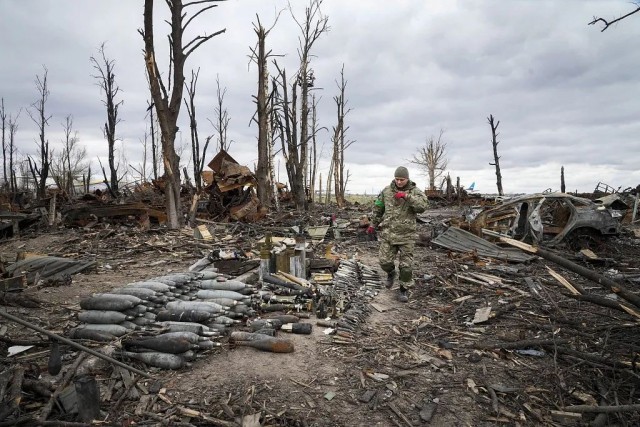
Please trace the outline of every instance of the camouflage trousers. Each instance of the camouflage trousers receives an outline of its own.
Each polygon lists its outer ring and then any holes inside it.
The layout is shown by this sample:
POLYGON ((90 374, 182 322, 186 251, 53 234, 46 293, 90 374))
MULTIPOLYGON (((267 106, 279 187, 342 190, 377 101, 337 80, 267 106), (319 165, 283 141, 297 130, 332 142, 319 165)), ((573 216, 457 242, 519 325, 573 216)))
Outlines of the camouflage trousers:
POLYGON ((414 283, 412 269, 414 257, 415 243, 413 242, 405 244, 397 245, 390 244, 383 239, 380 243, 379 252, 379 262, 382 269, 388 273, 395 270, 395 259, 398 258, 399 279, 400 285, 406 288, 412 287, 414 283))

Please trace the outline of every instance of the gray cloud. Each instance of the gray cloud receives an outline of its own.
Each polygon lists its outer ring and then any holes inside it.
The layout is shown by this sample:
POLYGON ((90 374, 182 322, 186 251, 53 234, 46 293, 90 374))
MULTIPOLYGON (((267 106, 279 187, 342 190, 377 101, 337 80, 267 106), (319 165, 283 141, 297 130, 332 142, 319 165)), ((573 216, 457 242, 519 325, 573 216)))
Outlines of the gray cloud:
MULTIPOLYGON (((617 187, 638 185, 640 152, 635 148, 640 130, 637 95, 639 61, 633 50, 640 31, 634 16, 603 33, 586 24, 596 15, 613 18, 629 11, 632 5, 623 1, 535 0, 453 2, 445 0, 427 2, 367 0, 324 0, 322 11, 329 17, 330 32, 322 36, 315 47, 312 66, 315 71, 320 123, 330 129, 335 123, 336 80, 344 63, 347 85, 349 138, 358 141, 347 151, 347 166, 352 174, 348 188, 354 192, 375 192, 387 183, 397 164, 405 164, 428 137, 445 130, 451 176, 459 176, 466 186, 473 180, 481 191, 495 191, 488 114, 500 121, 500 151, 505 187, 512 192, 530 192, 559 187, 559 167, 565 165, 570 188, 588 192, 601 180, 617 187)), ((142 55, 142 1, 121 0, 99 1, 34 0, 27 2, 0 2, 3 30, 0 40, 0 95, 10 113, 29 106, 37 97, 34 81, 46 65, 49 71, 51 125, 48 136, 53 145, 62 139, 60 124, 69 113, 93 159, 107 156, 101 130, 106 116, 90 59, 104 41, 108 57, 114 60, 123 102, 119 132, 128 162, 136 165, 141 159, 140 139, 144 136, 147 92, 142 55)), ((285 0, 229 0, 202 17, 187 36, 226 28, 226 33, 211 40, 190 58, 186 70, 201 68, 196 102, 202 135, 214 132, 206 117, 214 117, 216 75, 227 92, 225 103, 231 117, 232 154, 237 160, 253 166, 257 158, 255 125, 249 126, 254 109, 252 96, 256 90, 256 67, 249 63, 249 48, 257 42, 253 29, 257 14, 267 28, 287 5, 285 0)), ((282 12, 266 43, 291 77, 297 66, 298 29, 288 12, 282 12)), ((20 115, 19 149, 22 154, 35 153, 36 128, 24 112, 20 115)), ((325 146, 322 167, 326 167, 330 132, 321 132, 319 142, 325 146)), ((155 31, 160 41, 167 28, 159 15, 155 31)), ((188 129, 183 108, 182 139, 186 144, 188 129)), ((414 167, 411 175, 423 186, 427 182, 414 167)), ((293 3, 299 18, 307 3, 302 1, 293 3)), ((157 1, 156 10, 164 13, 165 3, 157 1)), ((161 47, 158 56, 166 61, 166 47, 161 47)))

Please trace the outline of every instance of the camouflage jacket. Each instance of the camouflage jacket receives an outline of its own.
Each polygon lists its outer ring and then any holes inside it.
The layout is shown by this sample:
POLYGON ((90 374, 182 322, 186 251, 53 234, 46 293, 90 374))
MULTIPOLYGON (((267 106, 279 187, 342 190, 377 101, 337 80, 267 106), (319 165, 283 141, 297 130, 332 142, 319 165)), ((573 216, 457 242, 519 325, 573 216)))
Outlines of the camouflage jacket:
POLYGON ((381 238, 394 245, 414 242, 416 238, 416 215, 425 211, 428 206, 428 200, 424 192, 418 189, 416 185, 413 181, 409 181, 405 187, 401 190, 396 186, 395 181, 392 181, 390 185, 384 188, 377 198, 374 204, 372 222, 378 233, 381 238), (405 191, 409 196, 405 199, 395 199, 394 195, 397 191, 405 191))

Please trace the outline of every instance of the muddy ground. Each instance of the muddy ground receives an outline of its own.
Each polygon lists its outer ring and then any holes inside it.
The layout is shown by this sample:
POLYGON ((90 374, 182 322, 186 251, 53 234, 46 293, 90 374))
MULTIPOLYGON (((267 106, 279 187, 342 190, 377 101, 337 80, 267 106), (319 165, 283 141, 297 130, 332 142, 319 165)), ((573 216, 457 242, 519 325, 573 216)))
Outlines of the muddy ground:
MULTIPOLYGON (((640 345, 636 314, 574 298, 550 273, 547 266, 590 293, 602 296, 612 293, 597 284, 541 258, 522 264, 512 264, 471 254, 456 254, 430 245, 428 237, 416 248, 416 288, 407 305, 395 301, 396 290, 384 290, 373 300, 379 310, 372 310, 353 345, 328 344, 322 327, 315 326, 312 336, 287 335, 295 344, 294 354, 274 354, 226 344, 203 354, 192 366, 176 371, 161 371, 130 360, 126 363, 148 371, 154 380, 140 379, 134 391, 121 399, 122 390, 104 391, 113 386, 111 369, 106 369, 98 377, 103 399, 101 408, 105 425, 383 426, 604 425, 639 425, 638 407, 597 416, 596 412, 571 412, 570 406, 596 406, 637 405, 640 382, 635 363, 640 345), (476 308, 491 307, 493 315, 485 322, 473 324, 476 308)), ((88 229, 26 230, 21 237, 0 242, 2 260, 9 265, 20 251, 98 261, 95 269, 74 275, 70 285, 30 287, 22 293, 40 302, 38 308, 7 306, 6 311, 60 335, 78 323, 75 318, 81 298, 132 282, 186 269, 211 251, 207 245, 194 241, 193 231, 140 230, 127 226, 99 227, 88 229)), ((636 293, 640 268, 640 240, 629 231, 592 247, 601 260, 588 262, 576 255, 575 249, 561 248, 557 253, 600 274, 627 275, 619 282, 636 293)), ((14 357, 5 356, 9 343, 0 341, 1 366, 25 365, 29 375, 47 382, 54 390, 79 354, 73 349, 64 345, 64 370, 54 377, 47 373, 48 347, 38 347, 14 357)), ((356 225, 337 240, 327 236, 336 253, 377 269, 377 241, 368 241, 356 225)), ((247 226, 230 230, 213 229, 218 245, 248 246, 262 233, 247 226)), ((28 394, 23 395, 17 421, 10 425, 30 425, 48 399, 28 394)), ((45 341, 47 337, 0 318, 0 327, 7 326, 3 336, 14 340, 45 341)), ((422 236, 431 236, 446 216, 436 213, 419 227, 422 236)), ((54 407, 48 420, 74 421, 54 407)), ((346 219, 358 218, 357 210, 340 213, 346 219)), ((323 256, 325 242, 317 246, 316 256, 323 256)))

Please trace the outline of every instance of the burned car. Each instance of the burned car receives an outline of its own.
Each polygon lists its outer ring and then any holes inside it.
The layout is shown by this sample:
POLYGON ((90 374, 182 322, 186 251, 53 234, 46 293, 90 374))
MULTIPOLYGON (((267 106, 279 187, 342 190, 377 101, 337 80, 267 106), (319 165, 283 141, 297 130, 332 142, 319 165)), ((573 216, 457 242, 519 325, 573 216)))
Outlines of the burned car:
POLYGON ((487 229, 518 240, 534 244, 543 244, 547 246, 554 246, 565 240, 569 241, 583 247, 588 247, 590 242, 601 240, 602 236, 619 234, 621 227, 620 219, 624 216, 624 212, 594 202, 588 199, 578 197, 563 193, 547 193, 521 196, 516 198, 507 200, 498 206, 482 210, 472 218, 468 218, 468 228, 472 233, 482 236, 482 229, 487 229))

